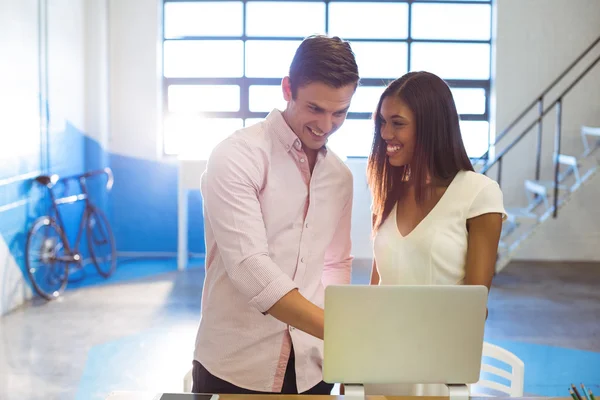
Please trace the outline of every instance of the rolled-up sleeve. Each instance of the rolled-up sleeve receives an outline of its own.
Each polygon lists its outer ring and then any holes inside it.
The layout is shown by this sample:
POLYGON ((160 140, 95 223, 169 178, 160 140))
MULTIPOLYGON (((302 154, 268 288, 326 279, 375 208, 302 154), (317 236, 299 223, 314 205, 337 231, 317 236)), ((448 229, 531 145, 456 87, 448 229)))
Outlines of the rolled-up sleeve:
POLYGON ((353 257, 351 254, 352 243, 351 242, 351 226, 352 208, 353 200, 351 190, 350 194, 342 210, 342 214, 337 227, 333 238, 326 251, 323 272, 322 282, 324 286, 335 284, 349 284, 351 280, 352 263, 353 257))
POLYGON ((202 192, 205 214, 211 225, 213 234, 228 275, 234 285, 248 300, 249 304, 264 313, 286 294, 297 287, 293 280, 278 267, 269 256, 267 237, 259 197, 265 171, 264 155, 241 142, 239 138, 234 140, 228 139, 220 143, 211 154, 202 184, 202 192))

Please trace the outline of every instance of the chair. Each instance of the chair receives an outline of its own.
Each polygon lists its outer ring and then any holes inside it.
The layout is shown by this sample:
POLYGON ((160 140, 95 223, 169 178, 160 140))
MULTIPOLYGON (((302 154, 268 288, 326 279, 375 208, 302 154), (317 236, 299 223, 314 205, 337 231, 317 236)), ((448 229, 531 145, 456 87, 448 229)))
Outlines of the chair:
MULTIPOLYGON (((511 352, 496 345, 484 342, 482 356, 491 359, 497 360, 510 366, 511 370, 510 372, 493 365, 487 364, 485 358, 482 359, 482 363, 481 372, 491 374, 503 378, 509 382, 507 385, 486 379, 481 379, 475 384, 470 387, 491 389, 495 392, 500 392, 511 397, 522 397, 524 389, 524 362, 511 352)), ((484 393, 479 393, 471 391, 471 396, 490 396, 490 394, 484 393)))
POLYGON ((192 369, 190 369, 185 375, 183 379, 183 392, 188 393, 190 393, 192 390, 192 369))

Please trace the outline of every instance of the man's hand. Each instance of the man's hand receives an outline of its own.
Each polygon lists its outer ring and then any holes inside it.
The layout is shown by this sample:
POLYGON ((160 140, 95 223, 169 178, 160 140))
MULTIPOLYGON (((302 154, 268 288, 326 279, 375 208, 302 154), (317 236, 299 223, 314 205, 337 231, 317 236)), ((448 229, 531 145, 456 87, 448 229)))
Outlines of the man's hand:
POLYGON ((301 295, 297 289, 293 289, 284 296, 266 312, 275 318, 283 322, 322 340, 324 335, 324 310, 314 304, 301 295))

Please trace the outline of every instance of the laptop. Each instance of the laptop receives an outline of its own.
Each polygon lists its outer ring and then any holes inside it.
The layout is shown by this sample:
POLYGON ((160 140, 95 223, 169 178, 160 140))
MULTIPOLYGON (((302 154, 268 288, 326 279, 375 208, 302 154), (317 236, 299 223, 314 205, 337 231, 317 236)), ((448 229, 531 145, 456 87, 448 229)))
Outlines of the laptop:
POLYGON ((333 285, 326 287, 324 305, 325 315, 323 376, 326 383, 369 384, 434 383, 452 385, 477 383, 480 373, 488 291, 485 286, 467 285, 374 286, 370 285, 333 285))

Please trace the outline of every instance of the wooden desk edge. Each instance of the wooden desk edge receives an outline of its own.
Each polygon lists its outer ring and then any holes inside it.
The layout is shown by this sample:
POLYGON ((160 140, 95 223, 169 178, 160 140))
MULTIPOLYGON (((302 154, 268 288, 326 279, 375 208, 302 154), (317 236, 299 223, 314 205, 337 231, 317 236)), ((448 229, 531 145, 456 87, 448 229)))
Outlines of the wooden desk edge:
MULTIPOLYGON (((299 400, 309 398, 313 400, 343 400, 354 399, 350 396, 338 395, 291 395, 269 394, 265 395, 259 394, 244 395, 240 394, 217 394, 219 400, 239 400, 243 399, 262 400, 299 400)), ((469 398, 475 400, 529 400, 572 400, 572 398, 567 396, 563 397, 530 396, 516 397, 474 397, 469 398)), ((372 400, 414 400, 418 398, 422 400, 448 400, 450 397, 416 396, 391 396, 367 395, 365 399, 372 400)), ((136 397, 136 394, 142 394, 142 392, 125 392, 118 391, 110 394, 106 400, 119 399, 142 399, 142 397, 136 397)), ((163 393, 145 393, 153 397, 143 397, 144 399, 148 398, 153 400, 158 399, 164 394, 184 394, 182 393, 167 392, 163 393)))

